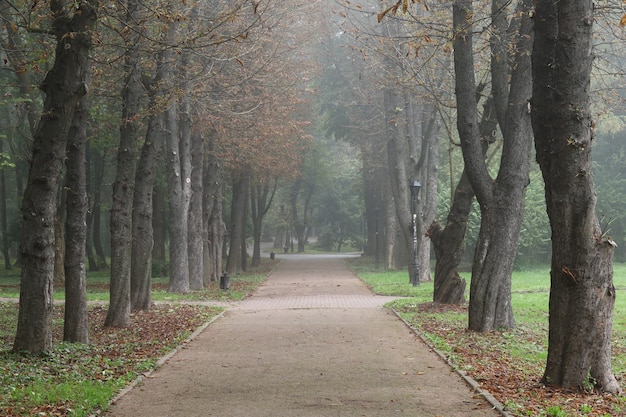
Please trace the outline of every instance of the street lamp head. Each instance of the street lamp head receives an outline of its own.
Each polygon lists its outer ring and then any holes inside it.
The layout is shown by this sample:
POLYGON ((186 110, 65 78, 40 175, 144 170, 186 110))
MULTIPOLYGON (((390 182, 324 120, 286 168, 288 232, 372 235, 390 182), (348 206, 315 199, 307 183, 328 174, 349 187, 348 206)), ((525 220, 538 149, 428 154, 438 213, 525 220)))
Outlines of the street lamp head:
POLYGON ((421 187, 421 183, 419 181, 415 180, 414 180, 410 182, 410 190, 413 197, 416 198, 418 197, 421 187))

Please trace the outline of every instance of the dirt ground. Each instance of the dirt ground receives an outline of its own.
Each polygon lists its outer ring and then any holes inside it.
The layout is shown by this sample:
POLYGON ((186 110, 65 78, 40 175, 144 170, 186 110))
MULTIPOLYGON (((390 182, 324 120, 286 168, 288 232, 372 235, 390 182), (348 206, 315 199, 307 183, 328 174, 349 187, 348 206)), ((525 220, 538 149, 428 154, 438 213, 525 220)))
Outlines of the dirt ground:
POLYGON ((347 269, 341 257, 285 255, 280 265, 252 297, 233 306, 157 370, 115 401, 106 415, 112 417, 206 417, 348 417, 357 416, 380 417, 403 416, 429 417, 442 416, 485 417, 501 415, 476 393, 392 313, 381 307, 390 298, 375 296, 347 269))

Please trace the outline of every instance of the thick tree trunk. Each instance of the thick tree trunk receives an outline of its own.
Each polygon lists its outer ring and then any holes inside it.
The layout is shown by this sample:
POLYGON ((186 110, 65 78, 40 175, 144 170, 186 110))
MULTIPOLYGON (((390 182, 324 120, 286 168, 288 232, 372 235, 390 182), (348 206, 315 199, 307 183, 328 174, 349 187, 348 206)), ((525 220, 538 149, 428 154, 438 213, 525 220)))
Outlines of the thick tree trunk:
MULTIPOLYGON (((57 286, 63 286, 65 283, 65 270, 64 266, 65 258, 65 219, 64 215, 66 210, 66 206, 65 201, 66 197, 66 193, 64 189, 59 191, 59 198, 61 201, 57 208, 57 215, 55 218, 55 261, 54 284, 57 286)), ((63 182, 62 178, 58 181, 63 182)))
POLYGON ((464 304, 465 298, 466 280, 460 277, 458 270, 465 251, 465 234, 474 196, 473 190, 464 172, 456 188, 448 216, 446 226, 442 229, 438 222, 433 222, 427 232, 433 244, 436 258, 435 268, 433 302, 445 304, 464 304))
POLYGON ((52 2, 51 11, 54 16, 53 30, 57 44, 54 64, 40 87, 46 94, 43 112, 35 134, 28 181, 22 203, 22 239, 20 250, 22 266, 19 311, 16 335, 12 350, 38 353, 52 349, 52 327, 54 256, 54 222, 59 178, 64 160, 68 133, 78 102, 87 92, 85 81, 88 70, 88 56, 91 45, 91 30, 96 22, 96 10, 87 2, 78 3, 78 12, 69 17, 63 4, 52 2))
POLYGON ((409 248, 406 243, 405 237, 401 231, 396 213, 396 209, 393 198, 388 198, 387 204, 383 212, 383 230, 381 238, 383 239, 384 247, 380 249, 383 256, 385 268, 392 270, 396 270, 407 265, 409 257, 409 248))
POLYGON ((190 291, 189 282, 188 247, 187 233, 188 215, 190 193, 189 162, 190 155, 188 146, 189 136, 183 132, 179 132, 177 104, 172 104, 165 112, 166 140, 166 150, 165 154, 167 175, 169 211, 170 261, 169 269, 170 279, 168 291, 175 293, 186 293, 190 291))
POLYGON ((95 253, 95 268, 91 269, 91 260, 90 263, 90 270, 105 270, 109 268, 108 267, 101 236, 102 225, 101 216, 102 211, 101 206, 101 196, 103 187, 105 166, 106 158, 105 154, 95 149, 92 153, 94 170, 93 179, 90 189, 88 189, 88 194, 93 196, 93 201, 88 216, 88 223, 90 226, 92 236, 91 239, 95 253))
MULTIPOLYGON (((148 310, 151 306, 152 259, 152 251, 154 244, 154 237, 152 224, 153 210, 153 203, 152 199, 154 185, 163 148, 163 113, 155 113, 150 116, 146 137, 142 149, 136 172, 135 188, 133 197, 132 220, 131 267, 131 281, 130 285, 131 297, 131 311, 148 310)), ((155 100, 153 96, 150 101, 154 104, 155 100)))
MULTIPOLYGON (((92 209, 92 202, 90 199, 86 218, 87 224, 86 249, 86 254, 88 262, 88 271, 97 271, 97 265, 93 250, 92 235, 93 216, 92 209)), ((87 181, 86 185, 87 191, 87 196, 91 195, 90 191, 92 188, 92 180, 93 182, 92 173, 92 150, 87 141, 86 146, 86 173, 87 181)))
MULTIPOLYGON (((428 136, 424 141, 424 146, 423 151, 425 155, 424 163, 421 168, 421 175, 423 190, 423 196, 420 213, 421 214, 420 225, 421 229, 418 238, 420 239, 419 248, 420 282, 432 281, 431 260, 431 252, 432 246, 430 240, 427 235, 427 227, 435 220, 437 211, 438 189, 439 145, 439 140, 438 129, 427 132, 428 136)), ((424 122, 430 121, 434 124, 435 114, 429 114, 424 122)))
POLYGON ((205 235, 204 242, 204 284, 208 285, 211 281, 215 281, 219 279, 222 269, 222 251, 224 240, 225 229, 223 221, 222 184, 221 165, 219 164, 213 151, 214 137, 212 133, 208 141, 203 182, 204 187, 203 198, 203 230, 205 235))
MULTIPOLYGON (((385 103, 388 129, 387 152, 388 170, 390 177, 390 188, 395 210, 397 229, 400 233, 407 253, 412 253, 413 231, 409 184, 410 179, 406 159, 409 154, 406 126, 407 122, 405 104, 395 91, 385 91, 385 103)), ((408 263, 408 281, 418 283, 416 264, 412 255, 408 263)), ((394 241, 394 251, 388 252, 388 256, 396 251, 396 245, 394 241)), ((392 228, 388 226, 387 231, 391 232, 392 228)), ((418 221, 421 216, 418 214, 418 221)))
POLYGON ((167 257, 166 245, 168 240, 167 223, 166 187, 162 183, 157 181, 154 186, 153 193, 153 220, 152 224, 154 237, 154 245, 152 253, 153 262, 165 265, 167 257))
MULTIPOLYGON (((460 277, 458 270, 465 252, 465 236, 474 197, 474 193, 466 173, 464 170, 455 188, 445 227, 442 229, 440 224, 436 221, 432 222, 427 234, 431 238, 436 256, 433 301, 444 304, 461 304, 465 302, 465 295, 466 281, 460 277)), ((493 100, 488 99, 483 106, 483 113, 479 127, 479 131, 482 138, 483 153, 485 153, 494 137, 494 133, 497 128, 497 121, 493 114, 494 112, 493 100)))
POLYGON ((494 184, 491 203, 481 205, 481 226, 475 254, 470 287, 469 330, 486 331, 515 326, 511 302, 511 277, 523 218, 525 193, 529 180, 530 167, 529 162, 532 143, 532 128, 528 105, 532 92, 530 53, 532 49, 532 22, 529 12, 532 8, 532 1, 525 0, 524 15, 517 40, 515 62, 511 73, 510 90, 508 96, 509 103, 505 113, 505 125, 503 131, 503 146, 500 170, 494 184))
POLYGON ((188 248, 190 289, 195 290, 203 288, 204 284, 204 255, 203 257, 204 249, 203 238, 205 230, 203 226, 203 193, 204 187, 203 183, 204 177, 204 136, 196 132, 192 137, 191 166, 192 164, 191 177, 191 195, 189 207, 188 230, 188 248))
POLYGON ((88 103, 85 96, 80 101, 74 116, 74 120, 68 136, 66 187, 65 255, 64 259, 65 279, 65 297, 64 330, 63 340, 68 342, 89 343, 89 330, 88 321, 85 254, 87 230, 86 221, 88 206, 86 183, 86 126, 88 118, 88 103))
MULTIPOLYGON (((473 61, 472 38, 472 6, 470 0, 461 0, 454 3, 453 22, 456 31, 454 56, 458 115, 457 123, 462 145, 466 171, 481 208, 481 227, 475 252, 470 289, 469 329, 482 332, 515 326, 511 304, 510 282, 523 214, 525 188, 529 181, 529 161, 532 136, 528 108, 531 92, 530 55, 532 43, 532 22, 528 12, 531 8, 531 0, 524 0, 522 24, 516 40, 516 54, 511 76, 505 120, 505 126, 501 126, 503 134, 503 148, 499 172, 495 181, 491 179, 484 160, 476 106, 476 92, 473 61)), ((491 85, 494 91, 503 91, 507 86, 491 85)))
POLYGON ((613 283, 612 259, 615 245, 602 231, 596 216, 596 195, 591 173, 591 155, 593 128, 589 97, 590 77, 593 58, 592 39, 593 6, 591 0, 538 1, 535 15, 536 27, 533 60, 534 91, 532 112, 537 158, 544 177, 547 209, 552 232, 552 250, 548 357, 543 380, 546 384, 576 389, 593 385, 604 391, 618 393, 621 389, 614 376, 611 364, 611 347, 613 312, 616 293, 613 283))
MULTIPOLYGON (((128 327, 130 323, 130 287, 132 220, 132 205, 135 179, 136 161, 140 140, 139 123, 140 103, 143 92, 141 80, 141 67, 138 50, 138 33, 134 29, 129 31, 130 35, 126 42, 126 48, 124 60, 125 78, 122 93, 122 116, 120 128, 120 142, 117 153, 117 164, 116 177, 113 184, 110 227, 111 233, 111 255, 110 300, 108 312, 105 321, 105 326, 118 327, 128 327)), ((137 0, 127 0, 127 24, 133 27, 137 26, 136 15, 139 5, 137 0)))
POLYGON ((93 233, 93 237, 92 237, 94 248, 96 254, 97 270, 105 270, 109 268, 107 261, 105 252, 104 247, 102 243, 102 208, 99 197, 100 192, 97 192, 98 196, 97 200, 97 204, 94 205, 93 214, 93 225, 92 229, 93 233))

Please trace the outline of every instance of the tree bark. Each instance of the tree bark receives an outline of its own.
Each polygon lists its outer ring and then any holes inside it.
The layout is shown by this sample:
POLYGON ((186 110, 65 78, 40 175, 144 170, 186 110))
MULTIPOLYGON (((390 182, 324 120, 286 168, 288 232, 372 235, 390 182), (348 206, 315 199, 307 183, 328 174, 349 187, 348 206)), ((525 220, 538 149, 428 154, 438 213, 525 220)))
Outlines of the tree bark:
MULTIPOLYGON (((92 203, 90 198, 88 202, 89 206, 86 219, 87 223, 86 250, 86 254, 88 262, 88 271, 97 271, 97 265, 93 250, 92 235, 93 220, 92 203)), ((87 182, 86 184, 88 199, 91 194, 93 177, 92 174, 92 149, 87 141, 86 146, 86 172, 87 182)))
MULTIPOLYGON (((475 253, 470 288, 469 329, 482 332, 515 326, 511 303, 511 277, 523 214, 525 188, 529 181, 529 165, 531 138, 530 116, 527 108, 531 93, 530 54, 532 43, 532 24, 529 14, 531 1, 524 0, 523 22, 516 40, 516 54, 511 77, 505 120, 505 126, 501 126, 504 142, 499 172, 495 181, 490 177, 484 160, 478 121, 472 45, 472 1, 460 0, 453 4, 453 24, 455 29, 454 52, 457 104, 457 123, 467 174, 481 209, 481 226, 475 253)), ((493 90, 504 90, 506 86, 492 85, 493 90)))
MULTIPOLYGON (((465 295, 466 281, 460 277, 458 270, 465 252, 465 236, 474 197, 474 193, 466 173, 464 170, 455 188, 445 227, 443 229, 437 221, 432 222, 427 234, 431 239, 436 255, 433 301, 444 304, 461 304, 465 302, 465 295)), ((494 132, 497 128, 497 120, 493 115, 494 111, 493 100, 488 99, 483 106, 483 112, 481 121, 479 125, 479 131, 482 138, 483 154, 485 154, 494 136, 494 132)))
POLYGON ((68 133, 78 102, 87 92, 85 81, 88 70, 88 57, 91 46, 91 30, 95 25, 97 16, 95 8, 88 2, 79 2, 77 13, 68 16, 64 3, 55 1, 50 4, 52 13, 55 17, 52 28, 56 38, 56 52, 54 64, 40 87, 46 95, 43 112, 35 133, 28 180, 22 203, 22 239, 20 250, 22 264, 20 298, 17 328, 13 351, 28 351, 32 353, 40 353, 52 349, 52 327, 54 256, 54 222, 59 178, 64 160, 68 133))
POLYGON ((245 244, 245 223, 246 215, 245 211, 248 198, 249 179, 247 177, 238 179, 233 183, 232 188, 231 219, 230 238, 230 242, 226 267, 226 271, 231 274, 242 272, 243 268, 242 262, 242 248, 245 244))
MULTIPOLYGON (((170 262, 169 266, 170 278, 168 291, 175 293, 186 293, 190 291, 189 272, 188 237, 188 221, 191 192, 191 107, 189 93, 186 83, 187 63, 188 51, 183 52, 180 60, 175 57, 173 50, 166 46, 162 53, 163 78, 162 79, 164 92, 170 94, 167 107, 165 111, 166 145, 165 160, 168 195, 169 220, 170 262), (177 74, 181 79, 181 85, 175 85, 174 80, 177 74)), ((172 20, 169 24, 164 37, 165 42, 169 45, 175 45, 180 25, 172 20)), ((173 14, 179 13, 179 7, 175 1, 167 1, 166 5, 167 11, 173 14)))
MULTIPOLYGON (((57 207, 57 214, 55 218, 55 257, 54 280, 54 284, 57 286, 63 286, 65 283, 65 270, 64 266, 65 258, 65 223, 66 201, 66 194, 65 189, 61 188, 58 193, 58 199, 59 203, 57 207)), ((63 183, 63 172, 59 181, 59 182, 63 183)))
POLYGON ((188 221, 188 244, 189 274, 190 290, 202 289, 204 285, 204 281, 203 277, 204 273, 204 258, 203 254, 204 250, 203 239, 204 230, 203 223, 203 205, 204 155, 204 136, 195 130, 192 137, 191 166, 191 194, 189 206, 188 221))
POLYGON ((377 258, 376 248, 378 215, 379 216, 381 207, 384 207, 385 184, 384 180, 389 177, 385 169, 384 160, 379 149, 384 147, 373 140, 362 142, 360 147, 362 158, 362 172, 365 201, 365 242, 364 255, 373 259, 377 258))
MULTIPOLYGON (((158 165, 162 158, 163 142, 163 113, 157 112, 150 116, 148 127, 137 168, 133 199, 132 218, 131 269, 130 289, 131 293, 131 311, 148 310, 151 306, 152 259, 152 252, 154 244, 154 236, 152 224, 153 210, 153 195, 154 183, 157 175, 158 165)), ((153 95, 151 100, 153 107, 156 101, 153 95)))
POLYGON ((97 270, 105 270, 109 268, 102 242, 102 210, 101 197, 103 188, 102 185, 104 181, 104 175, 106 163, 106 154, 102 152, 95 152, 96 166, 96 176, 93 189, 94 200, 93 202, 92 239, 96 255, 97 270))
POLYGON ((187 232, 190 191, 191 186, 188 167, 190 155, 187 142, 191 139, 185 132, 179 132, 178 119, 178 106, 173 102, 165 112, 166 140, 166 168, 167 174, 169 211, 170 261, 169 269, 170 279, 168 291, 175 293, 186 293, 190 291, 189 282, 188 247, 187 232))
MULTIPOLYGON (((385 105, 387 116, 387 152, 388 170, 390 177, 390 189, 395 209, 395 223, 405 245, 407 253, 411 253, 413 238, 413 231, 409 184, 409 174, 405 159, 409 154, 408 143, 406 139, 408 135, 406 131, 407 127, 406 107, 400 96, 402 95, 395 91, 387 90, 385 94, 385 105)), ((409 284, 414 281, 417 273, 416 265, 411 257, 408 263, 409 284)), ((389 234, 393 228, 387 227, 388 237, 395 236, 389 234)), ((389 256, 396 251, 388 251, 389 256)), ((397 246, 394 238, 393 247, 397 246)))
POLYGON ((78 104, 68 138, 68 145, 66 164, 66 205, 64 270, 65 268, 65 294, 64 332, 63 340, 68 342, 89 343, 89 338, 85 258, 87 229, 86 221, 88 208, 88 203, 86 185, 86 126, 88 118, 88 99, 84 96, 78 104))
POLYGON ((205 234, 204 245, 204 284, 208 285, 211 281, 215 281, 219 279, 222 269, 222 251, 224 240, 225 228, 223 220, 223 214, 222 179, 221 166, 218 161, 213 150, 215 138, 212 131, 207 143, 206 162, 203 184, 204 185, 203 202, 203 229, 205 234))
POLYGON ((152 258, 154 263, 159 263, 165 265, 167 259, 166 252, 167 254, 166 247, 168 241, 167 222, 166 188, 162 181, 157 181, 154 186, 153 193, 153 219, 152 223, 154 238, 154 245, 152 253, 152 258))
POLYGON ((248 271, 248 249, 247 245, 248 221, 248 217, 250 209, 250 199, 251 181, 248 176, 245 193, 245 195, 243 198, 243 218, 241 219, 241 223, 243 226, 241 232, 241 244, 240 248, 241 252, 241 271, 245 272, 248 271))
POLYGON ((131 247, 132 231, 132 205, 135 179, 136 161, 140 139, 140 127, 139 123, 140 105, 143 89, 141 81, 141 66, 138 49, 139 35, 141 29, 136 27, 139 23, 137 17, 139 6, 138 0, 128 0, 126 4, 126 23, 135 29, 130 30, 126 43, 126 49, 124 59, 125 78, 122 93, 122 118, 120 128, 120 141, 117 153, 117 164, 116 177, 113 184, 110 227, 111 233, 111 255, 110 300, 108 312, 105 321, 105 326, 118 327, 128 327, 130 323, 130 313, 131 309, 130 298, 131 247))
MULTIPOLYGON (((295 181, 290 190, 290 212, 292 225, 297 239, 297 253, 305 253, 305 232, 308 220, 308 214, 312 191, 312 188, 308 187, 303 187, 304 179, 300 176, 295 181), (300 204, 302 212, 300 216, 298 207, 299 206, 298 201, 301 196, 304 201, 300 204)), ((291 230, 288 231, 289 241, 285 243, 287 244, 293 245, 291 230)))
POLYGON ((621 389, 613 374, 611 363, 611 347, 613 312, 616 293, 613 283, 612 259, 615 244, 602 230, 596 215, 596 195, 591 173, 592 164, 591 157, 593 126, 589 96, 591 67, 593 59, 592 39, 593 6, 591 0, 538 1, 535 14, 536 27, 534 49, 532 53, 534 82, 532 112, 537 158, 544 178, 547 209, 552 233, 552 250, 548 356, 543 380, 545 384, 575 389, 592 386, 611 393, 620 393, 621 389))
POLYGON ((107 270, 108 266, 102 242, 101 231, 101 215, 102 211, 101 206, 101 196, 102 194, 106 161, 106 153, 92 147, 87 142, 88 150, 87 162, 88 180, 87 187, 88 195, 92 196, 87 219, 89 231, 88 232, 88 241, 87 245, 89 258, 89 271, 107 270), (95 257, 90 251, 95 250, 95 257))
POLYGON ((259 185, 255 185, 251 187, 251 215, 253 226, 253 247, 252 266, 258 266, 261 262, 261 245, 263 225, 263 220, 268 211, 271 206, 277 187, 276 181, 270 193, 270 188, 269 184, 259 185))
POLYGON ((437 303, 448 304, 465 304, 465 295, 466 281, 457 273, 465 250, 465 234, 473 200, 474 194, 466 174, 463 173, 455 190, 454 197, 449 211, 445 229, 437 222, 432 223, 427 233, 433 244, 436 258, 435 267, 433 301, 437 303))
MULTIPOLYGON (((10 246, 8 235, 7 202, 6 172, 4 166, 0 170, 0 227, 2 235, 2 251, 6 270, 11 270, 12 268, 10 253, 10 246)), ((4 152, 4 140, 0 140, 0 154, 4 152)))

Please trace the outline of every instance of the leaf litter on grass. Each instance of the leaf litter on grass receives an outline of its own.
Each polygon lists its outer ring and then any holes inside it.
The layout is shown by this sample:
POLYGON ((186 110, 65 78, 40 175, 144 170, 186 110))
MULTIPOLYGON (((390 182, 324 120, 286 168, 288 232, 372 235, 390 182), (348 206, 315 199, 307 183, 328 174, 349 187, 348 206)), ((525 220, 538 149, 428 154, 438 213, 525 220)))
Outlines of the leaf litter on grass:
MULTIPOLYGON (((218 308, 195 305, 172 304, 168 305, 158 304, 152 310, 135 312, 131 316, 131 326, 123 329, 103 327, 107 311, 105 306, 95 305, 89 307, 90 345, 62 343, 57 343, 52 351, 44 355, 34 356, 21 355, 10 352, 12 340, 10 336, 16 330, 6 327, 15 324, 18 309, 17 304, 5 303, 0 305, 4 316, 0 324, 0 366, 7 371, 0 378, 0 415, 8 417, 29 416, 87 416, 97 408, 106 406, 113 395, 140 374, 154 369, 158 359, 181 343, 195 330, 222 310, 218 308)), ((63 306, 56 306, 54 310, 54 321, 53 340, 62 340, 62 329, 63 306)))
MULTIPOLYGON (((467 331, 467 305, 446 305, 433 303, 409 304, 397 306, 397 311, 428 340, 435 340, 437 349, 448 359, 451 364, 479 383, 481 387, 493 395, 514 416, 547 416, 557 415, 565 417, 584 416, 602 417, 609 416, 626 416, 626 399, 622 396, 605 394, 598 392, 578 392, 548 387, 541 383, 545 361, 537 359, 545 357, 547 328, 535 328, 528 326, 521 326, 515 329, 500 332, 480 333, 467 331)), ((623 376, 617 375, 619 381, 623 376)))

